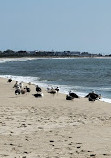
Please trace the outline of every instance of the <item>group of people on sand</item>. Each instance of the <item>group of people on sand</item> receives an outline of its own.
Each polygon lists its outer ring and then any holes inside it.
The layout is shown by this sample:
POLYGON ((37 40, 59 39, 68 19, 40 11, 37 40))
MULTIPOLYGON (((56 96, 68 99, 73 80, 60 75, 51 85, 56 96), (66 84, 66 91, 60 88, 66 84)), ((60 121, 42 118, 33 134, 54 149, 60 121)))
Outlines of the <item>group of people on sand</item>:
MULTIPOLYGON (((28 91, 28 93, 32 90, 27 86, 24 87, 23 82, 20 82, 20 83, 17 81, 16 81, 13 87, 14 89, 15 87, 15 93, 16 95, 23 94, 27 93, 28 91)), ((93 91, 84 97, 87 98, 88 98, 89 101, 93 101, 97 100, 101 98, 101 95, 97 94, 93 91)), ((75 98, 79 98, 79 96, 75 93, 71 91, 70 90, 68 95, 66 95, 66 100, 73 100, 75 98)), ((36 92, 38 93, 34 94, 32 95, 37 98, 39 97, 43 97, 42 88, 37 85, 36 86, 36 92)), ((47 92, 51 94, 55 94, 59 92, 59 87, 53 88, 55 87, 48 87, 47 90, 47 92)), ((12 79, 8 79, 8 82, 12 82, 12 79)), ((29 85, 31 84, 30 82, 29 85)))

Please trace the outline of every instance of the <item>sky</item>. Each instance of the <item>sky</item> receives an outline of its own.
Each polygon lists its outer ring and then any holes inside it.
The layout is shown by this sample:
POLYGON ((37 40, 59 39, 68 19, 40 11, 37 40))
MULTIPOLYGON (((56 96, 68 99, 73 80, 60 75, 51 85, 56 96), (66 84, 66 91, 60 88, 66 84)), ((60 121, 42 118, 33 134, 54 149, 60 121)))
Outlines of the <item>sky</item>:
POLYGON ((5 50, 9 49, 17 51, 20 50, 41 50, 52 51, 50 50, 59 51, 78 51, 82 52, 86 51, 92 53, 111 54, 111 0, 0 0, 0 50, 4 51, 5 50))

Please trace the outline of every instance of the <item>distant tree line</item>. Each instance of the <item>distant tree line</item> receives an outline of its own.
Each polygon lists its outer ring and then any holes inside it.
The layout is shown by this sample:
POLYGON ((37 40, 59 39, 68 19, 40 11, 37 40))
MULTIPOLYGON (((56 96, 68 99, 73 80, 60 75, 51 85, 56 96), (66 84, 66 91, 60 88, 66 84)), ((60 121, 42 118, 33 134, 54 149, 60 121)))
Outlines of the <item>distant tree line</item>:
MULTIPOLYGON (((61 51, 63 52, 59 51, 24 51, 22 50, 18 51, 14 51, 9 49, 5 51, 0 51, 0 58, 5 57, 11 57, 9 58, 14 57, 102 57, 103 55, 101 54, 92 54, 87 52, 71 51, 61 51)), ((111 57, 111 53, 110 55, 105 55, 107 57, 111 57)))

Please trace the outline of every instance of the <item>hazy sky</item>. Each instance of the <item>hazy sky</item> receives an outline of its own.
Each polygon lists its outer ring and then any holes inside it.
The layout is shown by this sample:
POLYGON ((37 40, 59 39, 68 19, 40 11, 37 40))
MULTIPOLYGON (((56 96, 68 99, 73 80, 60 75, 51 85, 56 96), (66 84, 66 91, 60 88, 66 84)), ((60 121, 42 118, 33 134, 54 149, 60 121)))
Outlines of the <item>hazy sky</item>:
POLYGON ((13 50, 48 50, 61 51, 65 50, 76 51, 87 51, 91 53, 111 54, 111 0, 0 0, 0 50, 12 49, 13 50))

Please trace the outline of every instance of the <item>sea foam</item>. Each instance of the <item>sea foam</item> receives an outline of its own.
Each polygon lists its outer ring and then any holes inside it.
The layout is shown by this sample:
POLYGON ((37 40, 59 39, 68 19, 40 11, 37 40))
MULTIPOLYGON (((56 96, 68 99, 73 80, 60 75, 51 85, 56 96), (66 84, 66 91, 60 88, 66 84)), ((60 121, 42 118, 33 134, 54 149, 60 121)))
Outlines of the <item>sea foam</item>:
POLYGON ((1 58, 0 61, 0 63, 10 62, 19 61, 25 61, 32 60, 36 60, 38 58, 1 58))

